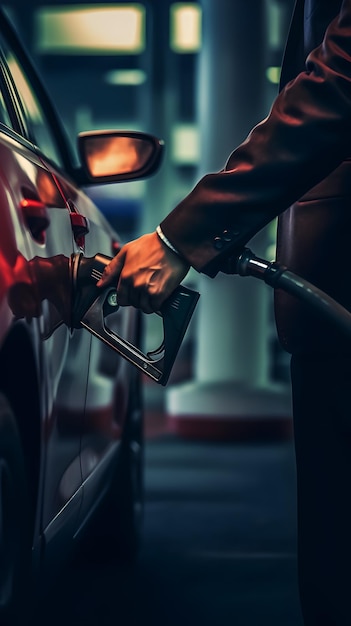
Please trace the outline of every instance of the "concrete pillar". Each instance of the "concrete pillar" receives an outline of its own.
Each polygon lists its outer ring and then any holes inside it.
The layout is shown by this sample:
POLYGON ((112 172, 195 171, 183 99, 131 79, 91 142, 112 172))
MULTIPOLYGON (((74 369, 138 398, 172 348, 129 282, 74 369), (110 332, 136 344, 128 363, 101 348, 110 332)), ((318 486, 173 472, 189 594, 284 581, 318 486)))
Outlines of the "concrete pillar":
MULTIPOLYGON (((271 298, 268 287, 253 279, 221 275, 214 280, 200 275, 198 285, 201 295, 197 315, 195 367, 195 381, 171 388, 167 391, 167 407, 172 429, 184 434, 227 433, 234 427, 236 433, 239 422, 242 433, 242 420, 250 419, 251 424, 266 424, 290 413, 290 403, 285 390, 281 392, 270 388, 268 365, 268 321, 271 298)), ((251 0, 203 0, 203 48, 199 58, 198 115, 201 138, 201 161, 199 175, 221 169, 230 153, 246 136, 250 129, 266 115, 265 66, 265 3, 251 0)), ((269 239, 263 230, 251 245, 256 254, 265 255, 269 239)))

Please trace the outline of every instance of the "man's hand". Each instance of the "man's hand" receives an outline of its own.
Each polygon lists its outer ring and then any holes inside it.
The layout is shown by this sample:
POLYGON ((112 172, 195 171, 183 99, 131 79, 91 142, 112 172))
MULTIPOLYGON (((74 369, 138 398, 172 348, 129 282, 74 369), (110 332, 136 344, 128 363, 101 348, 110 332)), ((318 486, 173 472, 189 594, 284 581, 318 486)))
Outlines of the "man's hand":
POLYGON ((155 232, 143 236, 125 245, 106 267, 102 277, 97 283, 97 287, 104 287, 110 284, 116 286, 118 304, 122 306, 132 305, 146 313, 151 313, 159 310, 164 300, 168 298, 174 290, 178 286, 189 270, 189 264, 164 244, 155 232))

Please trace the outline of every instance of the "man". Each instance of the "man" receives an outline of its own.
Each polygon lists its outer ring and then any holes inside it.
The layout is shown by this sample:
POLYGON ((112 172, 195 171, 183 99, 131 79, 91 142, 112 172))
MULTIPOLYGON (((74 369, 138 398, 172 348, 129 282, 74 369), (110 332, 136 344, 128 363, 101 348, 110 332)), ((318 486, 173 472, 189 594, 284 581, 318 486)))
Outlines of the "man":
MULTIPOLYGON (((280 214, 276 258, 326 291, 351 310, 351 290, 348 265, 351 225, 351 0, 297 0, 282 68, 281 90, 268 117, 251 131, 250 135, 230 156, 224 170, 204 177, 187 197, 165 218, 156 231, 126 245, 106 269, 100 284, 117 283, 119 304, 139 307, 148 313, 156 310, 185 276, 190 266, 214 278, 219 271, 235 273, 235 260, 251 237, 273 218, 280 214)), ((320 320, 291 297, 278 292, 276 296, 276 319, 281 342, 292 354, 292 378, 298 487, 298 534, 299 580, 302 609, 306 626, 342 625, 351 624, 351 607, 348 600, 351 583, 351 507, 348 503, 351 478, 351 343, 339 333, 320 320)))

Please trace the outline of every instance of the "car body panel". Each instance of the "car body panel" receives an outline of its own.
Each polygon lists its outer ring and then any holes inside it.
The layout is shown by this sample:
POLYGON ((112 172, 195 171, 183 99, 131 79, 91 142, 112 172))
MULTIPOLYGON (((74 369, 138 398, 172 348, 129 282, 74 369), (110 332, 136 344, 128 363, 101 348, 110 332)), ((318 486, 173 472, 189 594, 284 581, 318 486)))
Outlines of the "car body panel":
MULTIPOLYGON (((7 315, 8 327, 1 323, 2 342, 10 331, 14 316, 26 317, 29 325, 35 325, 41 341, 36 342, 38 366, 42 387, 42 412, 41 436, 45 444, 45 456, 42 460, 42 469, 50 480, 50 485, 45 479, 42 518, 40 524, 43 529, 64 508, 81 485, 80 454, 80 431, 75 428, 67 430, 67 423, 62 414, 60 400, 63 395, 62 380, 73 346, 73 338, 69 328, 63 324, 54 331, 59 319, 58 312, 48 300, 42 301, 37 286, 39 282, 42 262, 59 254, 69 258, 73 251, 73 239, 69 212, 50 173, 38 159, 28 150, 2 136, 0 140, 1 188, 8 191, 1 200, 1 220, 14 224, 11 246, 7 242, 7 271, 1 273, 11 277, 2 296, 14 308, 7 315), (21 201, 26 198, 36 198, 46 205, 50 224, 45 232, 45 244, 39 243, 33 238, 21 209, 21 201), (26 300, 23 295, 23 284, 32 289, 26 300), (68 490, 62 488, 63 483, 71 485, 68 490)), ((79 368, 81 391, 77 396, 75 409, 83 419, 88 368, 86 357, 79 368)), ((86 356, 89 350, 90 338, 86 336, 86 356)), ((75 384, 79 382, 76 371, 75 384)))
MULTIPOLYGON (((74 540, 94 513, 110 484, 115 484, 115 472, 124 435, 133 385, 136 379, 132 374, 132 365, 84 329, 72 323, 76 292, 72 269, 77 256, 93 257, 98 253, 113 257, 119 245, 118 236, 85 191, 84 184, 92 183, 82 164, 75 163, 60 123, 42 85, 0 6, 0 369, 0 393, 6 397, 13 412, 20 437, 20 447, 27 472, 31 511, 28 527, 32 537, 33 572, 45 577, 73 546, 74 540)), ((140 341, 140 313, 129 307, 122 307, 109 316, 109 328, 134 345, 140 341)), ((149 163, 140 161, 135 171, 136 178, 155 170, 161 156, 161 146, 155 137, 147 136, 149 163)), ((143 136, 139 131, 137 139, 141 155, 143 136)), ((133 133, 127 131, 128 145, 133 141, 133 133)), ((0 520, 3 513, 0 484, 0 520)), ((128 179, 133 180, 133 169, 128 169, 128 179)), ((116 180, 123 180, 123 171, 116 174, 116 180)), ((115 138, 118 133, 110 130, 108 134, 115 138)))

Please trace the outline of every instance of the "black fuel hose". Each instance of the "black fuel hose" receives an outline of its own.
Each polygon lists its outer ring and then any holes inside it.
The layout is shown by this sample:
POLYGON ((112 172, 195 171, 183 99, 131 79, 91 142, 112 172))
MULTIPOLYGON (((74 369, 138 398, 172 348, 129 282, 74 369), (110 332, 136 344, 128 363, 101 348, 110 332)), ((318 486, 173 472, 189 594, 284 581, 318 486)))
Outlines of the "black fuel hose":
POLYGON ((274 261, 269 262, 256 256, 250 249, 246 248, 237 260, 237 271, 240 276, 252 276, 261 280, 272 287, 281 289, 290 294, 304 301, 315 308, 325 317, 335 324, 345 332, 351 335, 351 313, 340 304, 324 292, 308 281, 297 275, 284 266, 274 261))

